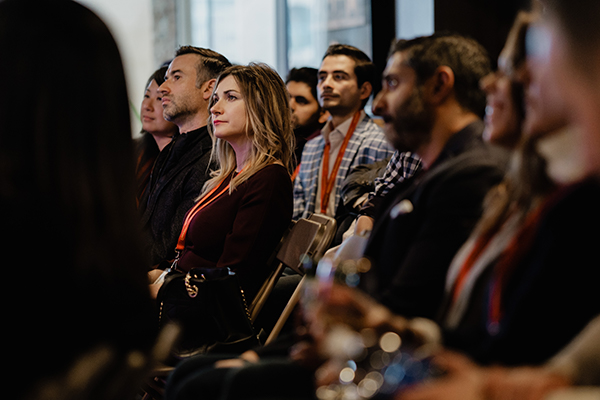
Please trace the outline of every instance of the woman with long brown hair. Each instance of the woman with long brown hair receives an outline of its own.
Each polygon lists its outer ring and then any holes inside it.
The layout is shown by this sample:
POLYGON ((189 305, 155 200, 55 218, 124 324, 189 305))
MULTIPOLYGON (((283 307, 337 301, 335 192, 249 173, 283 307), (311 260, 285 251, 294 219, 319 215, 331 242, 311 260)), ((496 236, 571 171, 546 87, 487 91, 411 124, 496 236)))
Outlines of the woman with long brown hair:
POLYGON ((228 268, 236 273, 247 300, 251 301, 268 275, 268 260, 291 222, 292 204, 292 189, 290 171, 294 146, 294 139, 286 89, 282 80, 273 69, 263 64, 251 64, 247 66, 232 66, 225 70, 217 79, 210 104, 209 130, 213 138, 213 156, 218 164, 218 168, 206 183, 196 204, 188 213, 178 245, 177 268, 186 271, 196 267, 211 268, 228 268))

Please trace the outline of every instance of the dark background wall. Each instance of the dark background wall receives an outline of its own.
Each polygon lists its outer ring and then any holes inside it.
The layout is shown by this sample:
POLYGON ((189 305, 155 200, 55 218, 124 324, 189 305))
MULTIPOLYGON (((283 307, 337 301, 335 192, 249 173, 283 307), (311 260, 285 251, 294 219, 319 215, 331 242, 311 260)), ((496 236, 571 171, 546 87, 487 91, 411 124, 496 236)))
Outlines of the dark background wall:
MULTIPOLYGON (((450 30, 469 36, 477 40, 485 47, 489 54, 494 68, 498 57, 517 12, 522 9, 529 9, 530 0, 434 0, 434 24, 436 32, 450 30)), ((395 36, 395 0, 371 0, 373 60, 381 73, 385 67, 388 52, 391 42, 395 36)), ((376 86, 376 92, 380 89, 376 86)))
MULTIPOLYGON (((373 61, 378 69, 378 73, 381 74, 385 68, 388 52, 391 44, 396 35, 395 20, 395 0, 371 0, 372 32, 372 53, 373 61)), ((374 94, 380 90, 380 82, 378 79, 374 88, 374 94)))
POLYGON ((529 1, 521 0, 436 0, 434 9, 435 17, 435 31, 452 30, 472 37, 480 42, 488 51, 494 65, 503 46, 511 26, 518 10, 529 7, 529 1))

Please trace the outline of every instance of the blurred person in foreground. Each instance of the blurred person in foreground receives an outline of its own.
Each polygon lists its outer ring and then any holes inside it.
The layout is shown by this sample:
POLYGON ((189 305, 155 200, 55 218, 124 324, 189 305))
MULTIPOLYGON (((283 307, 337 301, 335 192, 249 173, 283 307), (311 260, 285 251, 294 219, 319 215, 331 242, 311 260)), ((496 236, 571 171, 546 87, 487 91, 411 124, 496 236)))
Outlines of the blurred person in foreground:
POLYGON ((133 398, 144 373, 156 335, 154 312, 147 285, 147 271, 139 238, 140 225, 135 203, 133 146, 126 84, 118 47, 105 24, 90 10, 72 1, 7 0, 0 2, 0 52, 3 56, 0 71, 7 77, 6 88, 10 94, 0 99, 0 207, 5 234, 1 244, 6 264, 5 282, 13 288, 6 316, 7 354, 4 359, 10 366, 11 397, 21 399, 114 399, 133 398))
MULTIPOLYGON (((540 64, 546 66, 547 84, 556 89, 556 96, 564 102, 570 123, 578 128, 576 132, 580 148, 575 157, 583 162, 582 179, 593 187, 598 185, 597 180, 600 173, 600 116, 600 97, 597 89, 600 85, 600 33, 597 28, 597 21, 600 16, 600 3, 593 1, 569 2, 561 0, 544 0, 539 2, 542 7, 541 20, 531 41, 532 51, 536 53, 540 64)), ((527 366, 512 368, 482 368, 460 354, 448 353, 439 356, 439 363, 449 371, 449 378, 436 384, 424 385, 403 397, 407 399, 436 399, 440 398, 481 399, 526 399, 530 400, 551 398, 568 399, 594 399, 600 397, 600 319, 596 316, 575 339, 558 354, 540 366, 527 366), (596 385, 585 387, 577 387, 572 385, 596 385)), ((586 228, 588 215, 578 221, 578 230, 593 237, 594 228, 586 228)), ((562 315, 557 315, 553 326, 562 324, 562 315)), ((565 273, 570 274, 571 262, 565 266, 565 273)), ((593 254, 587 261, 597 259, 597 254, 593 254)), ((547 333, 552 336, 552 328, 547 333)), ((582 287, 585 282, 582 276, 582 287)))

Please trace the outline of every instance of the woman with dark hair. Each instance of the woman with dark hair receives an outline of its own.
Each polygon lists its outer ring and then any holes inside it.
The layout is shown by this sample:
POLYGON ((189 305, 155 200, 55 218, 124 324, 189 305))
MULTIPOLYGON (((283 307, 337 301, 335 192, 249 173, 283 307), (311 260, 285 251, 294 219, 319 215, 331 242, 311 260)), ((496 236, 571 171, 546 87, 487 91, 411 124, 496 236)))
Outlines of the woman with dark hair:
POLYGON ((16 398, 46 398, 53 395, 63 398, 124 398, 136 391, 138 380, 127 374, 135 364, 142 365, 155 340, 154 310, 147 287, 147 269, 138 240, 140 233, 134 190, 134 169, 128 97, 122 64, 117 46, 107 27, 95 14, 75 2, 63 0, 5 0, 0 3, 0 72, 8 78, 4 86, 8 94, 0 98, 0 217, 5 234, 0 244, 5 264, 4 282, 12 293, 6 302, 5 326, 8 354, 4 359, 8 366, 12 396, 16 398), (78 388, 89 392, 77 393, 72 372, 82 373, 78 388), (111 373, 119 373, 128 378, 120 384, 111 373), (85 376, 99 380, 96 387, 85 376), (74 366, 84 364, 80 370, 74 366))
POLYGON ((481 80, 480 85, 486 94, 485 127, 483 134, 485 140, 509 148, 514 149, 522 138, 522 127, 525 116, 524 91, 521 79, 525 71, 525 36, 529 25, 533 18, 532 13, 522 12, 517 15, 514 25, 510 32, 505 45, 498 59, 498 69, 481 80))
POLYGON ((164 78, 169 65, 162 67, 155 71, 147 81, 144 96, 141 107, 142 136, 136 140, 136 168, 137 190, 137 198, 138 204, 147 187, 154 163, 159 153, 171 142, 172 138, 178 131, 177 125, 165 120, 163 116, 162 99, 161 95, 158 91, 158 87, 164 82, 164 78))
MULTIPOLYGON (((490 192, 483 215, 473 234, 455 257, 449 269, 446 284, 446 303, 439 320, 445 331, 445 343, 450 347, 464 351, 481 364, 498 363, 509 365, 542 362, 559 350, 600 310, 591 302, 584 301, 591 295, 579 280, 586 272, 573 270, 562 276, 560 260, 572 259, 571 250, 579 247, 587 240, 574 235, 561 239, 559 233, 574 230, 562 220, 565 204, 572 200, 571 191, 586 190, 579 186, 581 175, 576 157, 571 158, 577 142, 573 129, 568 123, 566 103, 552 93, 536 54, 527 48, 526 62, 521 70, 514 68, 516 82, 524 86, 525 118, 520 123, 517 114, 512 118, 521 125, 522 136, 513 156, 513 161, 502 184, 490 192), (578 303, 575 298, 582 300, 575 313, 565 313, 561 325, 554 328, 551 340, 535 341, 548 328, 545 324, 557 309, 569 309, 578 303), (562 296, 552 294, 560 288, 562 296)), ((535 32, 536 14, 523 13, 517 17, 506 47, 515 54, 525 54, 526 45, 535 32)), ((584 210, 589 200, 580 203, 584 210)))

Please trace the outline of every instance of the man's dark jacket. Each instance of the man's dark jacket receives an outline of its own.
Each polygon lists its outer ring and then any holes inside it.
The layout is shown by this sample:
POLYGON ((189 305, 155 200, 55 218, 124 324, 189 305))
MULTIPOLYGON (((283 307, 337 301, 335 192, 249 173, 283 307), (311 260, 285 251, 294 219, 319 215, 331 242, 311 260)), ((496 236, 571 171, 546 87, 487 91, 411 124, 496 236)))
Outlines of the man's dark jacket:
POLYGON ((193 131, 175 136, 170 144, 162 150, 155 163, 150 180, 149 186, 140 202, 140 207, 142 222, 146 232, 146 247, 150 265, 154 265, 166 260, 174 259, 177 240, 181 230, 186 213, 193 205, 210 173, 210 160, 212 141, 205 126, 193 131))
POLYGON ((502 180, 506 165, 506 153, 483 142, 481 138, 484 123, 476 121, 453 135, 431 167, 426 170, 422 170, 390 191, 378 206, 378 213, 364 255, 372 261, 372 269, 362 277, 361 287, 397 314, 412 317, 434 318, 442 301, 446 273, 453 257, 468 237, 482 213, 484 197, 490 189, 502 180))

